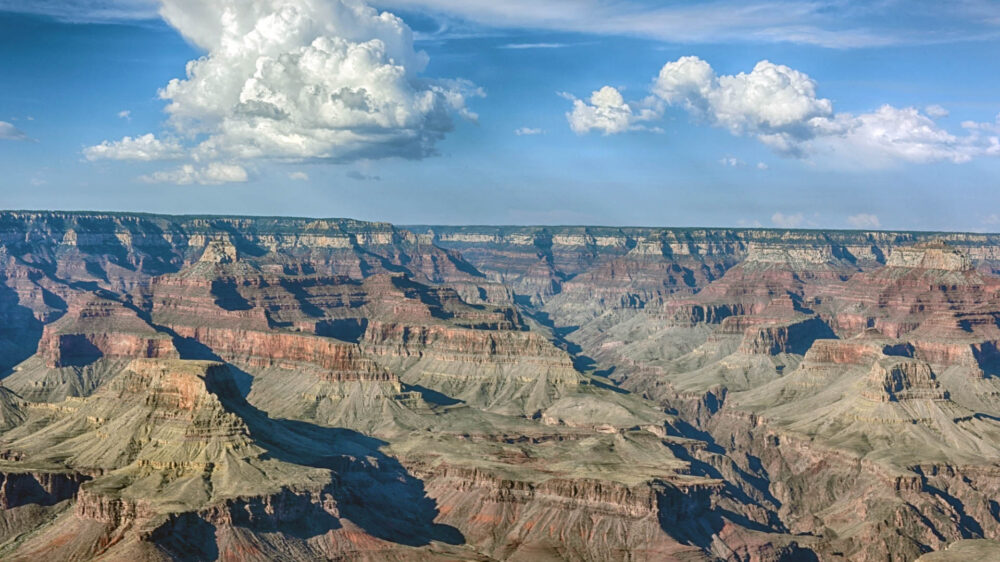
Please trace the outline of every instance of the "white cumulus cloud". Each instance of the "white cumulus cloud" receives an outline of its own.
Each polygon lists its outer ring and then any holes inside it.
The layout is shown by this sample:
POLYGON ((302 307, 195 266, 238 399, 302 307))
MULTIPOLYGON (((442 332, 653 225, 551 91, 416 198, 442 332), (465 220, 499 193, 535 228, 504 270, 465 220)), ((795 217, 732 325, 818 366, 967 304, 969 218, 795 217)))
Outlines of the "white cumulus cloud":
POLYGON ((836 134, 821 135, 816 146, 849 156, 853 161, 864 161, 875 164, 886 163, 897 160, 916 162, 949 161, 956 163, 968 162, 977 156, 988 155, 992 152, 987 142, 978 135, 956 136, 937 126, 933 120, 915 108, 901 108, 885 105, 873 112, 854 116, 839 116, 836 134))
POLYGON ((799 143, 815 135, 816 120, 827 118, 834 112, 830 100, 816 97, 816 83, 808 76, 787 66, 775 64, 765 60, 758 62, 750 73, 718 76, 709 64, 697 57, 689 56, 667 63, 661 70, 653 85, 653 93, 668 104, 682 106, 699 118, 708 120, 711 124, 727 128, 735 135, 752 134, 779 152, 796 154, 800 151, 799 143))
POLYGON ((860 213, 847 217, 847 223, 851 226, 858 229, 878 229, 881 225, 878 215, 866 213, 860 213))
POLYGON ((578 99, 568 94, 563 95, 573 102, 573 109, 566 116, 572 130, 576 133, 581 135, 593 131, 598 131, 606 135, 616 134, 632 130, 640 130, 645 128, 641 123, 659 118, 660 114, 655 108, 643 107, 634 108, 631 104, 627 103, 619 90, 609 85, 593 92, 588 101, 578 99))
POLYGON ((307 173, 301 171, 297 171, 291 173, 288 175, 289 179, 296 181, 309 181, 310 177, 307 173))
MULTIPOLYGON (((155 159, 156 150, 138 150, 137 142, 169 144, 161 138, 185 139, 180 148, 196 163, 261 159, 346 161, 391 157, 420 158, 435 154, 435 143, 453 128, 453 115, 477 118, 466 106, 467 97, 483 95, 481 90, 462 80, 432 80, 421 76, 428 62, 427 54, 414 49, 411 29, 395 15, 374 10, 361 0, 163 0, 161 12, 164 19, 206 54, 187 63, 185 78, 172 79, 159 93, 168 116, 166 133, 108 141, 84 151, 88 158, 155 159)), ((159 152, 173 158, 174 149, 159 152)))
MULTIPOLYGON (((928 106, 922 113, 918 108, 884 105, 872 112, 857 114, 835 112, 832 101, 817 95, 817 83, 806 74, 792 68, 765 60, 758 62, 749 73, 718 75, 706 61, 694 56, 687 56, 665 64, 651 86, 652 96, 665 106, 682 108, 698 120, 729 130, 733 135, 754 137, 779 154, 790 156, 827 158, 834 162, 879 167, 902 161, 922 163, 941 161, 965 163, 979 156, 1000 156, 1000 115, 995 123, 964 122, 965 135, 956 135, 939 126, 932 118, 945 116, 948 112, 940 106, 928 106)), ((643 102, 649 109, 640 119, 622 100, 609 94, 603 104, 583 102, 574 98, 574 109, 570 119, 573 130, 589 127, 610 134, 633 130, 635 122, 656 120, 665 112, 649 99, 643 102)), ((607 87, 599 91, 618 92, 607 87)))
POLYGON ((140 177, 140 180, 149 183, 170 183, 180 185, 200 184, 205 185, 216 185, 228 183, 240 183, 248 181, 248 174, 245 168, 237 164, 233 164, 217 162, 212 162, 204 166, 199 166, 187 164, 175 169, 166 171, 159 171, 152 174, 140 177))

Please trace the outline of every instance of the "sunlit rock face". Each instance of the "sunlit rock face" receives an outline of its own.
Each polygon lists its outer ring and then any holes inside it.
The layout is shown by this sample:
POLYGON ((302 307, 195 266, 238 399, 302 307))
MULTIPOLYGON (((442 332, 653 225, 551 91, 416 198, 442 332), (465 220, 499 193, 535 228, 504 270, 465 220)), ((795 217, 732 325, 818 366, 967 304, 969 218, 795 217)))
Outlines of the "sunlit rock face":
POLYGON ((969 256, 942 242, 929 242, 907 247, 897 248, 890 255, 886 264, 891 267, 913 268, 950 271, 966 271, 972 269, 972 262, 969 256))
POLYGON ((0 212, 0 558, 7 559, 715 560, 948 560, 989 551, 1000 537, 995 498, 1000 496, 1000 278, 1000 237, 952 234, 942 241, 922 234, 712 229, 551 227, 402 227, 342 219, 195 217, 86 213, 0 212))

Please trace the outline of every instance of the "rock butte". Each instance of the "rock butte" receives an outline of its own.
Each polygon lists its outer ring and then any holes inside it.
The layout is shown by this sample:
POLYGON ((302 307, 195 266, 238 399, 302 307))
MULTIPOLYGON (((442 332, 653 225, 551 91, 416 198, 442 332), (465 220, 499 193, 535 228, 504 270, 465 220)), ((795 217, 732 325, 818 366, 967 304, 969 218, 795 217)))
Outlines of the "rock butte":
POLYGON ((1000 235, 776 230, 562 227, 403 227, 341 219, 182 217, 112 213, 0 212, 0 558, 7 560, 316 560, 1000 560, 1000 259, 1000 235))

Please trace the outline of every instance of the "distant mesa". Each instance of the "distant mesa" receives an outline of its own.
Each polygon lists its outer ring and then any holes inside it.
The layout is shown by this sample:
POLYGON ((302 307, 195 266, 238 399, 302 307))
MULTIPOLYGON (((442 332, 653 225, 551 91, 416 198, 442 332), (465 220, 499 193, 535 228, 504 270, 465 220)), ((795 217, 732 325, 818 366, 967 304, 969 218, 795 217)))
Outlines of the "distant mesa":
POLYGON ((887 261, 887 266, 893 267, 936 270, 961 272, 973 269, 972 261, 968 255, 942 241, 931 241, 907 247, 898 247, 891 252, 887 261))
POLYGON ((812 265, 822 265, 836 262, 836 257, 832 247, 826 245, 817 247, 804 247, 800 245, 788 244, 755 243, 748 244, 745 263, 772 264, 812 265))
POLYGON ((208 242, 202 255, 199 261, 216 264, 229 264, 238 261, 239 257, 238 250, 229 239, 215 239, 208 242))

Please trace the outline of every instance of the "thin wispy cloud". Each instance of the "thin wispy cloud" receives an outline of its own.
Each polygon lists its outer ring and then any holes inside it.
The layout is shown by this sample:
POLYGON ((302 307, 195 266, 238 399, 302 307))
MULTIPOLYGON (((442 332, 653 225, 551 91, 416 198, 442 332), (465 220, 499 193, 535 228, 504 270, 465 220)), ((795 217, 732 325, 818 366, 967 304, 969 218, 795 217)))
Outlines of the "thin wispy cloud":
POLYGON ((229 163, 213 162, 205 166, 199 166, 191 164, 187 164, 175 169, 163 171, 158 171, 152 174, 141 176, 139 180, 146 183, 166 183, 178 185, 218 185, 230 183, 244 183, 248 181, 249 177, 247 170, 238 164, 229 163))
POLYGON ((802 213, 797 213, 787 214, 780 212, 776 212, 771 216, 771 221, 774 226, 781 228, 788 228, 792 229, 804 227, 807 221, 802 213))
POLYGON ((502 49, 512 49, 516 50, 525 49, 556 49, 568 47, 570 46, 570 44, 564 43, 551 43, 541 42, 539 43, 510 43, 499 46, 502 49))
MULTIPOLYGON (((417 33, 418 41, 442 37, 483 35, 485 29, 515 28, 611 35, 636 36, 665 41, 691 43, 730 41, 753 42, 785 42, 837 48, 873 47, 900 44, 915 44, 994 39, 1000 36, 1000 4, 985 0, 967 0, 947 3, 930 0, 910 0, 903 11, 898 2, 868 2, 861 0, 769 0, 752 2, 725 0, 665 5, 653 0, 490 0, 374 0, 370 3, 380 9, 399 9, 433 14, 452 23, 431 34, 417 33)), ((160 0, 0 0, 0 11, 41 15, 68 22, 81 23, 154 20, 159 18, 160 0)), ((560 43, 525 43, 526 48, 551 48, 566 46, 560 43)))
POLYGON ((836 48, 851 48, 995 38, 1000 30, 1000 10, 994 5, 978 2, 946 3, 918 0, 908 3, 906 13, 894 2, 871 3, 858 0, 816 0, 808 1, 776 0, 757 2, 730 0, 670 4, 643 0, 506 0, 379 0, 379 7, 430 11, 444 18, 457 18, 489 28, 521 28, 607 35, 635 36, 671 42, 698 43, 731 41, 748 42, 784 42, 836 48))
POLYGON ((949 110, 940 105, 936 104, 925 106, 924 110, 927 115, 935 119, 940 118, 948 117, 950 114, 949 110))
POLYGON ((0 121, 0 140, 25 141, 31 140, 28 135, 9 122, 0 121))
POLYGON ((858 229, 876 229, 881 227, 881 221, 877 215, 869 213, 860 213, 847 217, 847 223, 852 227, 858 229))
POLYGON ((40 15, 71 23, 93 23, 158 19, 159 0, 0 0, 0 11, 40 15))
POLYGON ((367 174, 357 170, 350 170, 345 175, 349 178, 358 181, 381 181, 381 177, 379 175, 367 174))

